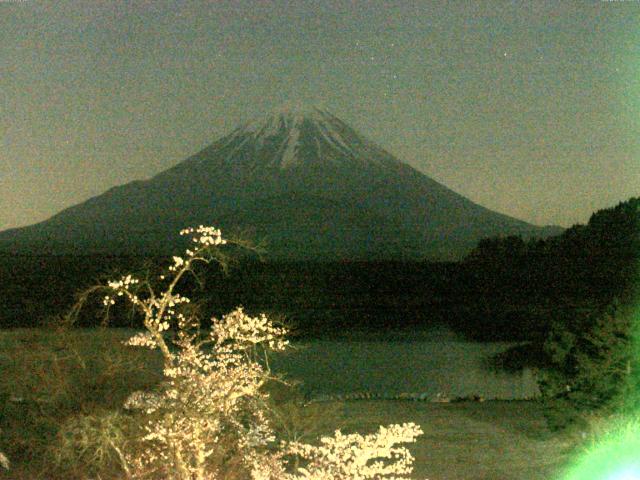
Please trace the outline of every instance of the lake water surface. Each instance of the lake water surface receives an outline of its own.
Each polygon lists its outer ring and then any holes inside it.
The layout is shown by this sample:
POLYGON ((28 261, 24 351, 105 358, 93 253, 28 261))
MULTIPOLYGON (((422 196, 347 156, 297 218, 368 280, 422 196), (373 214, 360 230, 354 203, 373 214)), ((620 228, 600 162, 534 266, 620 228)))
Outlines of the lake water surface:
POLYGON ((480 396, 486 399, 529 399, 540 394, 532 371, 528 369, 515 373, 491 370, 487 365, 488 358, 518 344, 510 342, 472 342, 459 339, 454 333, 439 329, 434 331, 432 336, 423 334, 419 340, 389 341, 378 340, 374 341, 319 340, 305 342, 293 342, 289 353, 274 355, 271 361, 272 371, 286 374, 288 378, 302 381, 301 389, 308 397, 320 399, 330 396, 369 392, 384 397, 392 397, 400 395, 433 399, 438 395, 449 398, 480 396))

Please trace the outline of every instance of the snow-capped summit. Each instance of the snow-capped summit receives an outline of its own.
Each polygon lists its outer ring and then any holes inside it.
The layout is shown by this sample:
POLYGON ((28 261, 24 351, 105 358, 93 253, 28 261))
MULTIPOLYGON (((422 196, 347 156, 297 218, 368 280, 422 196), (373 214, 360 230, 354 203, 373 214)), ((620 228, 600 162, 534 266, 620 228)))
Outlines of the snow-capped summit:
POLYGON ((246 123, 236 130, 230 139, 241 137, 249 137, 260 146, 270 143, 278 143, 281 151, 281 157, 280 168, 287 168, 302 161, 299 154, 301 143, 310 139, 302 136, 302 132, 310 129, 323 136, 330 142, 346 148, 346 144, 342 141, 339 131, 342 122, 328 113, 314 106, 286 105, 267 115, 257 117, 246 123))
POLYGON ((315 105, 286 103, 266 114, 260 115, 255 117, 238 128, 247 132, 259 133, 265 126, 270 125, 278 128, 282 125, 288 128, 291 128, 301 124, 305 120, 309 121, 322 122, 333 116, 326 111, 315 105))
POLYGON ((385 163, 393 164, 398 162, 372 142, 359 134, 338 118, 327 111, 315 106, 286 105, 266 115, 259 116, 243 124, 213 146, 228 150, 227 161, 233 160, 247 164, 254 163, 254 169, 259 169, 266 166, 288 169, 293 167, 328 164, 345 166, 349 164, 362 166, 368 163, 376 163, 381 166, 385 163), (255 163, 266 159, 266 163, 255 163))
POLYGON ((316 107, 287 107, 245 123, 198 153, 148 180, 131 182, 61 212, 45 222, 28 227, 0 232, 0 251, 32 250, 66 253, 109 252, 113 253, 176 252, 172 242, 178 231, 187 226, 203 224, 221 227, 224 232, 235 231, 252 232, 255 240, 267 240, 267 256, 283 259, 391 259, 458 258, 473 247, 480 238, 493 235, 521 234, 526 237, 557 233, 557 229, 547 230, 489 210, 474 203, 407 165, 327 111, 316 107))

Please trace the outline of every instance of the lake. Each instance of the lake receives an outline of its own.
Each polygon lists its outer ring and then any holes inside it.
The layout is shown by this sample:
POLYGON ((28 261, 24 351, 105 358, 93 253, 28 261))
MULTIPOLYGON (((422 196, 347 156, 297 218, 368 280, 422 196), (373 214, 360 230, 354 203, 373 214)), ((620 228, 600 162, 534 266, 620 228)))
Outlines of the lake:
POLYGON ((488 358, 518 344, 513 342, 474 342, 463 340, 441 326, 430 332, 423 332, 418 339, 390 340, 320 340, 292 342, 292 347, 287 353, 272 355, 271 364, 273 372, 285 374, 288 378, 302 381, 301 390, 309 398, 319 400, 338 395, 352 395, 368 392, 383 398, 392 398, 400 396, 417 399, 434 400, 438 397, 455 398, 479 396, 485 399, 513 400, 532 399, 540 394, 533 371, 529 368, 515 373, 494 370, 488 367, 488 358))

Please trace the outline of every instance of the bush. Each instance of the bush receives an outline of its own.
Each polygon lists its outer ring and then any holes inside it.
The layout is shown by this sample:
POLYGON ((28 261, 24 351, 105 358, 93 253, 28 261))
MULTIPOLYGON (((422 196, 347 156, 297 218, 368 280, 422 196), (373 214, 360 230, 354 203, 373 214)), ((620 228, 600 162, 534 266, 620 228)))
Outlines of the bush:
MULTIPOLYGON (((67 421, 73 417, 111 408, 114 403, 122 403, 133 390, 153 388, 162 378, 160 357, 154 352, 130 349, 120 342, 132 333, 108 329, 73 330, 61 329, 28 329, 3 332, 0 362, 0 414, 1 442, 6 448, 0 448, 15 465, 28 464, 31 470, 46 470, 46 477, 51 478, 51 460, 56 457, 57 434, 67 421)), ((74 477, 60 473, 63 479, 74 477)))
POLYGON ((167 272, 158 278, 163 291, 148 277, 142 280, 128 275, 107 284, 103 301, 107 310, 121 297, 127 300, 141 316, 145 329, 125 342, 129 346, 158 350, 163 357, 162 381, 156 388, 137 391, 131 394, 120 409, 100 415, 80 416, 70 420, 59 433, 61 458, 75 455, 75 460, 91 463, 94 473, 117 463, 121 476, 134 479, 165 478, 189 480, 250 478, 256 480, 276 480, 382 478, 410 473, 413 459, 407 449, 395 444, 413 441, 422 433, 419 426, 411 423, 380 428, 376 434, 362 436, 358 434, 344 435, 338 430, 333 437, 323 437, 319 447, 296 441, 278 441, 272 423, 273 414, 266 385, 280 380, 270 374, 267 352, 286 349, 285 329, 275 325, 263 314, 252 318, 240 307, 219 319, 213 318, 209 329, 202 329, 197 310, 189 309, 190 299, 174 292, 197 262, 226 262, 220 247, 226 243, 219 231, 209 227, 182 230, 181 234, 191 236, 195 247, 187 250, 185 258, 175 256, 167 272))
POLYGON ((556 318, 543 348, 546 355, 547 366, 540 374, 540 387, 547 404, 547 414, 550 425, 556 428, 562 428, 578 422, 584 422, 584 418, 598 412, 603 415, 635 408, 638 399, 636 395, 637 375, 639 367, 637 356, 633 353, 632 310, 621 305, 618 300, 609 305, 580 311, 565 311, 556 318))

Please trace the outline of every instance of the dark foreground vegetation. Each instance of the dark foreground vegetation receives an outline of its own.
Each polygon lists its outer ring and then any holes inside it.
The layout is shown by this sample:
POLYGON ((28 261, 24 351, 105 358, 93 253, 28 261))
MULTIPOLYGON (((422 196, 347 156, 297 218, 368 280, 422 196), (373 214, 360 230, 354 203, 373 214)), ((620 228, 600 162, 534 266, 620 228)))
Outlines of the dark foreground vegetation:
MULTIPOLYGON (((204 273, 206 289, 198 295, 206 304, 205 311, 219 314, 241 304, 251 311, 264 311, 282 316, 294 328, 295 334, 309 337, 341 335, 348 331, 386 331, 390 329, 414 329, 444 322, 478 340, 516 340, 531 339, 544 334, 548 328, 547 320, 557 301, 546 294, 547 284, 541 281, 542 289, 533 294, 512 278, 500 278, 503 272, 490 272, 472 263, 403 263, 399 262, 287 263, 264 263, 254 260, 243 260, 232 266, 227 275, 215 270, 204 273)), ((0 285, 0 301, 4 307, 0 315, 1 327, 26 327, 47 324, 66 312, 74 302, 77 290, 100 281, 117 277, 119 273, 143 269, 144 260, 132 257, 16 256, 0 258, 1 277, 12 280, 0 285)), ((96 297, 93 307, 83 313, 81 321, 84 326, 95 326, 101 322, 100 299, 96 297)), ((113 317, 112 326, 136 326, 136 319, 122 315, 113 317)), ((551 289, 554 295, 562 293, 555 289, 551 289)), ((526 278, 517 280, 526 283, 526 278)))
MULTIPOLYGON (((126 329, 41 329, 18 329, 0 332, 0 401, 3 406, 0 416, 0 451, 4 451, 13 463, 10 471, 0 471, 0 478, 67 480, 94 478, 111 479, 122 478, 116 455, 109 442, 119 442, 118 435, 128 434, 127 413, 118 408, 132 391, 153 389, 162 379, 161 356, 157 351, 127 347, 120 343, 133 333, 126 329)), ((414 422, 421 424, 425 432, 411 448, 416 460, 412 478, 500 480, 540 480, 553 478, 569 457, 576 440, 572 434, 550 432, 546 424, 541 404, 534 401, 504 401, 435 403, 406 400, 402 401, 300 402, 300 392, 275 383, 268 386, 278 416, 273 419, 278 434, 285 438, 300 434, 310 441, 320 435, 330 435, 338 427, 345 433, 374 431, 380 424, 414 422)))
MULTIPOLYGON (((477 339, 523 339, 544 331, 545 306, 520 293, 494 295, 487 291, 485 279, 478 278, 475 266, 455 263, 373 263, 355 262, 333 263, 264 263, 254 260, 244 260, 231 267, 227 275, 215 269, 205 273, 206 289, 198 295, 206 304, 205 311, 220 314, 241 304, 251 311, 264 311, 284 317, 299 336, 328 336, 342 334, 347 330, 382 331, 390 329, 412 329, 430 326, 436 323, 448 322, 477 339)), ((0 287, 0 294, 5 308, 1 315, 2 327, 20 327, 40 325, 65 312, 73 303, 78 286, 89 286, 103 279, 116 278, 116 273, 141 269, 143 261, 130 257, 18 257, 2 257, 2 277, 16 279, 0 287)), ((95 298, 95 308, 84 311, 81 322, 87 327, 101 322, 99 298, 95 298)), ((113 316, 115 326, 135 326, 136 320, 124 316, 113 316)))

